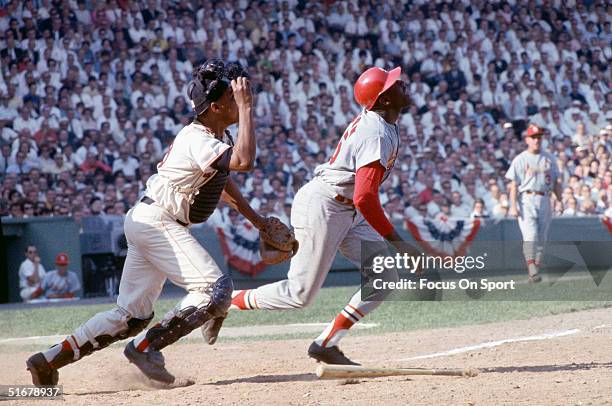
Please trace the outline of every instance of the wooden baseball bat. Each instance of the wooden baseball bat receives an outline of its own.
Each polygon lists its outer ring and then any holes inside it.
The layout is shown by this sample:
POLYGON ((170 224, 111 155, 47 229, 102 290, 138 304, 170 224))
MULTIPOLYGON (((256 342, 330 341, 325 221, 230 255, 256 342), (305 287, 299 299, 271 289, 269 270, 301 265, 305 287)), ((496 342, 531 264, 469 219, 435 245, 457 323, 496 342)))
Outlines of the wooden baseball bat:
POLYGON ((358 378, 394 376, 409 375, 426 375, 449 376, 454 376, 473 377, 478 375, 478 370, 474 369, 436 369, 414 368, 388 368, 372 367, 349 365, 335 365, 321 364, 317 367, 316 374, 319 379, 335 379, 358 378))

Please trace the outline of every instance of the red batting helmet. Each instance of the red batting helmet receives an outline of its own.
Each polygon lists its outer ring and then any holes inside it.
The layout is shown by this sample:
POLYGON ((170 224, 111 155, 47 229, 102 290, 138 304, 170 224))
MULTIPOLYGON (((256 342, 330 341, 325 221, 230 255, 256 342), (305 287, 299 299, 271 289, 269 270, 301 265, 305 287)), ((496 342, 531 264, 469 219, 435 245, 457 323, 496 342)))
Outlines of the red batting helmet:
POLYGON ((542 136, 544 132, 542 128, 534 124, 530 124, 524 133, 524 137, 541 136, 542 136))
POLYGON ((399 78, 401 74, 401 68, 397 67, 389 72, 383 69, 376 67, 372 67, 361 74, 354 86, 354 97, 359 104, 369 110, 375 103, 379 96, 391 87, 399 78))

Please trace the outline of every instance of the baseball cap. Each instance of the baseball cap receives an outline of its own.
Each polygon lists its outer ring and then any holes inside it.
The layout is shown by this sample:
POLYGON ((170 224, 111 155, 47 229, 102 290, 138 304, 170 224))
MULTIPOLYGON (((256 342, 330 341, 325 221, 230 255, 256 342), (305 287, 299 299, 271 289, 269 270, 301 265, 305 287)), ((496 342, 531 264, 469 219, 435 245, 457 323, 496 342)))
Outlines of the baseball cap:
POLYGON ((68 265, 69 263, 69 259, 67 254, 65 253, 60 253, 56 256, 55 263, 58 265, 68 265))
POLYGON ((534 124, 530 124, 524 134, 524 138, 525 137, 542 136, 544 132, 542 128, 534 124))

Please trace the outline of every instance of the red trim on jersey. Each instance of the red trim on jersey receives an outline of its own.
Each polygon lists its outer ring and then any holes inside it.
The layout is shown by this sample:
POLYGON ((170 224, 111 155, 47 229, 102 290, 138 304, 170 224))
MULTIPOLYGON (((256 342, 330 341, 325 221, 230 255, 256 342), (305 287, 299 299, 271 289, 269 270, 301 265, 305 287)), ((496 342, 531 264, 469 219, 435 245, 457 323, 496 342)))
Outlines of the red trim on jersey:
POLYGON ((368 223, 383 237, 388 235, 392 232, 394 228, 385 215, 379 199, 378 191, 385 173, 385 169, 378 160, 362 167, 357 170, 355 181, 355 188, 353 200, 356 207, 362 214, 368 223))
POLYGON ((343 141, 345 140, 353 134, 356 130, 356 126, 358 122, 359 122, 361 118, 361 114, 357 116, 356 116, 346 129, 339 141, 336 149, 329 162, 330 165, 333 164, 337 157, 342 147, 343 141))

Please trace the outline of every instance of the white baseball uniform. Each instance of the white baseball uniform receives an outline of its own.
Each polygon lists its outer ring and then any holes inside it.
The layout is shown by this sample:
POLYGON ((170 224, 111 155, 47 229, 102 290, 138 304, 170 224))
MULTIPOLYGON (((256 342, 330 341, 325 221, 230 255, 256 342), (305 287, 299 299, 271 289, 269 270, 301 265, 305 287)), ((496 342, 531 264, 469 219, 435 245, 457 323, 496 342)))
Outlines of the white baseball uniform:
MULTIPOLYGON (((375 112, 363 110, 346 129, 330 161, 317 167, 314 178, 296 193, 292 207, 291 222, 300 248, 291 261, 287 279, 244 292, 245 305, 251 309, 283 309, 303 307, 311 302, 323 284, 338 250, 357 267, 361 266, 361 241, 379 241, 384 240, 366 221, 352 203, 355 184, 355 176, 358 169, 378 160, 386 169, 384 179, 388 176, 395 162, 399 148, 399 137, 397 127, 388 123, 375 112)), ((361 300, 361 292, 359 289, 342 312, 350 322, 339 330, 331 323, 316 341, 320 345, 330 347, 335 345, 351 325, 378 306, 381 302, 365 302, 361 300)))
MULTIPOLYGON (((192 235, 186 225, 205 221, 215 209, 229 175, 229 162, 233 144, 227 133, 223 141, 217 139, 209 129, 194 121, 179 132, 164 158, 158 165, 158 173, 148 180, 146 194, 126 215, 124 228, 128 244, 128 251, 121 279, 116 309, 98 314, 78 328, 66 341, 71 347, 77 360, 82 354, 84 344, 91 343, 94 349, 104 345, 104 341, 129 331, 129 320, 133 318, 146 321, 152 317, 154 305, 167 278, 188 292, 175 308, 167 313, 161 322, 153 327, 166 326, 173 317, 188 307, 200 308, 210 303, 210 293, 204 290, 222 276, 221 270, 209 254, 192 235)), ((44 354, 48 362, 52 362, 60 350, 54 347, 44 354)), ((144 341, 148 330, 144 330, 134 340, 135 348, 144 341)))
POLYGON ((27 278, 35 274, 35 263, 28 258, 24 260, 20 266, 18 274, 19 274, 20 294, 22 300, 29 300, 34 293, 42 287, 42 282, 44 279, 46 273, 45 269, 43 265, 39 263, 38 268, 39 283, 32 285, 27 281, 27 278))
POLYGON ((507 179, 516 182, 517 186, 519 213, 518 223, 525 243, 523 247, 525 258, 527 262, 533 261, 539 265, 543 252, 543 244, 547 239, 548 231, 552 217, 552 211, 550 201, 550 195, 559 176, 559 172, 555 157, 547 152, 543 151, 538 154, 534 154, 524 151, 514 158, 509 169, 506 174, 507 179))

